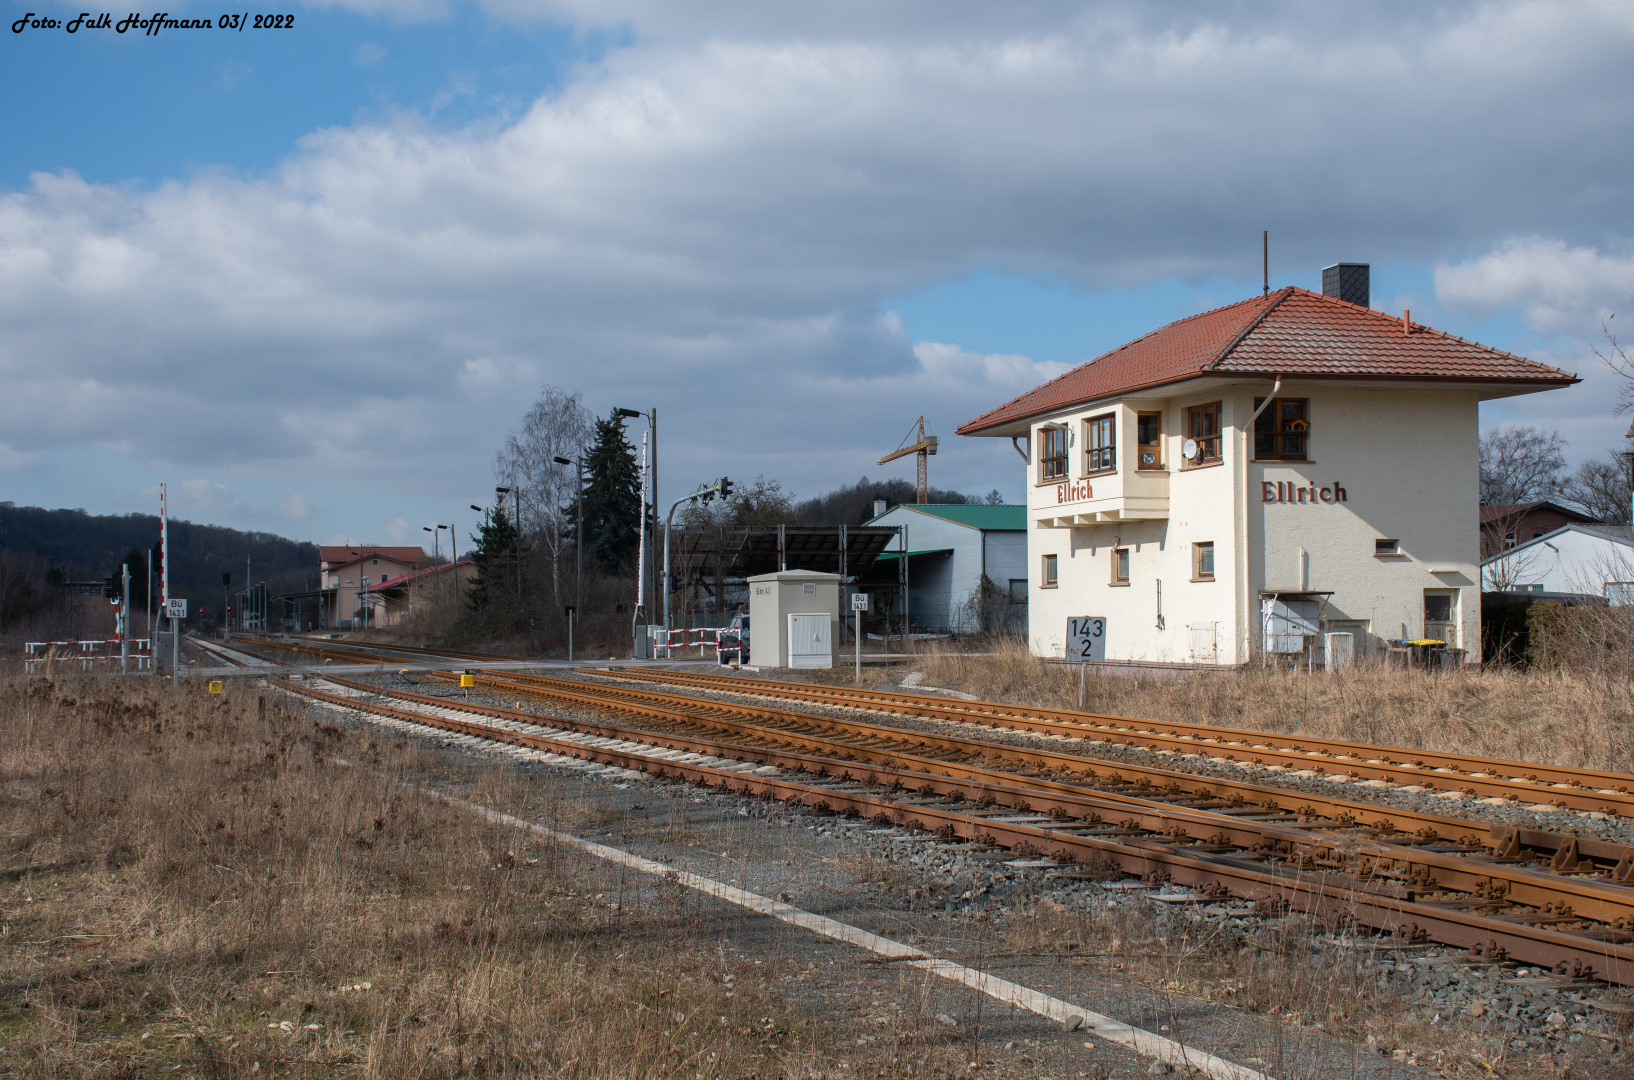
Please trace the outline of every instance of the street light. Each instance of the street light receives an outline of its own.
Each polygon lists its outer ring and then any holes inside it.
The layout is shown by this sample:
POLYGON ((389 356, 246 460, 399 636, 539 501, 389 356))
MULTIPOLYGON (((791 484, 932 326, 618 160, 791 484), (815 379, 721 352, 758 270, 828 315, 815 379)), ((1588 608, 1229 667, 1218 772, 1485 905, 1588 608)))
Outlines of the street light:
POLYGON ((520 612, 522 597, 522 566, 520 558, 520 487, 510 487, 496 486, 495 490, 497 495, 501 496, 500 501, 501 507, 504 494, 514 494, 516 511, 513 525, 515 540, 515 549, 514 553, 517 589, 517 598, 520 612))
POLYGON ((573 460, 560 456, 556 456, 552 459, 556 464, 577 466, 578 486, 575 503, 576 515, 576 597, 575 616, 582 612, 582 570, 584 486, 582 457, 573 460))
POLYGON ((436 524, 432 526, 423 527, 423 531, 432 532, 434 537, 434 558, 440 557, 440 531, 445 529, 450 532, 451 544, 451 569, 454 581, 453 587, 457 619, 458 597, 458 580, 457 557, 454 553, 456 549, 456 540, 455 527, 451 525, 436 524))
MULTIPOLYGON (((651 432, 652 446, 651 480, 652 490, 652 504, 655 512, 659 502, 658 495, 657 411, 656 406, 646 413, 621 407, 615 409, 615 414, 621 418, 644 418, 648 420, 651 432)), ((641 518, 642 531, 645 535, 645 525, 647 504, 645 490, 642 494, 641 518)), ((653 566, 653 581, 657 583, 657 567, 653 566)), ((642 542, 644 550, 646 542, 644 538, 642 542)), ((645 549, 642 554, 645 558, 645 549)))

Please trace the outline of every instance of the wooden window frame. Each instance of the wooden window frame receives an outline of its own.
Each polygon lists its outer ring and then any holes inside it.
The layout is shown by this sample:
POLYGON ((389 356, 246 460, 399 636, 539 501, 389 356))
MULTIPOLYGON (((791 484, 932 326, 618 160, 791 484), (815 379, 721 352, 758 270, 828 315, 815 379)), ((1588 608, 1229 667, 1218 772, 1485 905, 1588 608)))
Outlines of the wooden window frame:
MULTIPOLYGON (((1254 429, 1249 434, 1252 441, 1252 461, 1283 461, 1310 462, 1310 441, 1311 431, 1309 398, 1276 398, 1255 421, 1254 429), (1302 408, 1302 415, 1291 422, 1285 422, 1282 416, 1283 406, 1298 403, 1302 408), (1298 438, 1303 440, 1301 451, 1296 454, 1285 452, 1284 439, 1298 438), (1272 451, 1263 454, 1260 449, 1261 436, 1271 438, 1272 451)), ((1264 403, 1265 398, 1255 398, 1256 410, 1264 403)))
POLYGON ((1130 586, 1130 549, 1126 547, 1113 547, 1111 551, 1111 578, 1108 585, 1115 586, 1130 586), (1122 575, 1120 578, 1120 555, 1122 563, 1122 575))
POLYGON ((1141 411, 1136 413, 1136 470, 1160 471, 1164 468, 1162 446, 1162 412, 1148 411, 1141 411), (1157 425, 1156 441, 1149 443, 1142 441, 1141 432, 1141 422, 1147 418, 1154 418, 1157 425), (1153 462, 1148 465, 1143 458, 1147 452, 1153 453, 1153 462))
POLYGON ((1057 588, 1059 584, 1058 575, 1058 554, 1043 554, 1041 558, 1041 566, 1040 589, 1047 589, 1057 588))
POLYGON ((1221 464, 1223 460, 1223 402, 1218 400, 1186 407, 1186 416, 1183 438, 1194 439, 1201 444, 1212 443, 1213 452, 1209 455, 1205 444, 1205 453, 1197 462, 1183 461, 1182 469, 1198 468, 1221 464), (1216 431, 1214 435, 1199 437, 1192 434, 1194 426, 1193 417, 1201 414, 1207 410, 1212 410, 1216 431))
POLYGON ((1068 428, 1051 425, 1042 427, 1038 430, 1039 448, 1039 483, 1053 483, 1067 478, 1068 466, 1068 453, 1067 444, 1068 428))
POLYGON ((1115 411, 1088 418, 1084 422, 1084 475, 1089 476, 1116 472, 1116 457, 1117 415, 1115 411), (1106 440, 1100 443, 1097 439, 1104 431, 1106 440))
POLYGON ((1192 546, 1192 571, 1191 582, 1203 582, 1214 581, 1216 577, 1214 567, 1214 553, 1215 543, 1211 541, 1205 542, 1195 542, 1192 546), (1202 553, 1206 549, 1209 556, 1209 570, 1205 573, 1202 568, 1202 553))

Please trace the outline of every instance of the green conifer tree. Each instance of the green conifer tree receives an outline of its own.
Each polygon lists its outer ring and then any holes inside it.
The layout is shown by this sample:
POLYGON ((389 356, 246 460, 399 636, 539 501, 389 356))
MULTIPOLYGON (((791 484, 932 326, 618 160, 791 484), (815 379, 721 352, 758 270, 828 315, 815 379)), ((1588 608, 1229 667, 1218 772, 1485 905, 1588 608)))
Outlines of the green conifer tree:
POLYGON ((473 547, 471 556, 476 572, 469 589, 469 606, 473 612, 481 611, 491 605, 515 606, 516 588, 516 557, 517 529, 502 504, 486 513, 479 534, 471 536, 473 547))
POLYGON ((586 552, 608 574, 614 574, 636 559, 642 508, 639 473, 635 449, 627 439, 622 420, 614 413, 596 421, 594 441, 585 461, 587 475, 585 515, 586 552))

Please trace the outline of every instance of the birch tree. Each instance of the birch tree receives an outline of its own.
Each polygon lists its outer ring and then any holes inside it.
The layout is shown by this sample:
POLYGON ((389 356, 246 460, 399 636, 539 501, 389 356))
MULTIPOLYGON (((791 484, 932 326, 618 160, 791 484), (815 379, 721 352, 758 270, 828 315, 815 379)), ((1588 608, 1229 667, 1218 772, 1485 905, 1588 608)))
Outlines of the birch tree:
POLYGON ((535 546, 543 549, 549 561, 552 605, 560 613, 562 552, 568 521, 577 493, 578 472, 574 467, 561 465, 552 460, 559 456, 577 460, 584 455, 591 439, 592 416, 582 403, 582 394, 547 384, 524 416, 518 430, 509 433, 494 459, 494 474, 498 484, 520 490, 521 528, 535 546))

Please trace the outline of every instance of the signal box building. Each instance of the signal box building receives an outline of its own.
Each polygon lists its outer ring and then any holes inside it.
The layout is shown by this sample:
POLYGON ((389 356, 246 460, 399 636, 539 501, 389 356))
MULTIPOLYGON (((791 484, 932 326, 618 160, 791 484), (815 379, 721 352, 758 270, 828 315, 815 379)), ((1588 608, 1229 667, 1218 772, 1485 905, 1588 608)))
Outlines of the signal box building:
POLYGON ((1348 263, 1324 272, 1324 295, 1292 287, 1178 321, 1122 346, 962 425, 959 434, 1011 438, 1027 464, 1030 646, 1038 656, 1103 655, 1108 660, 1235 665, 1265 657, 1319 650, 1324 633, 1349 632, 1358 654, 1373 652, 1389 639, 1435 639, 1480 658, 1480 531, 1478 497, 1478 403, 1565 386, 1578 380, 1561 371, 1368 308, 1367 267, 1348 263))

